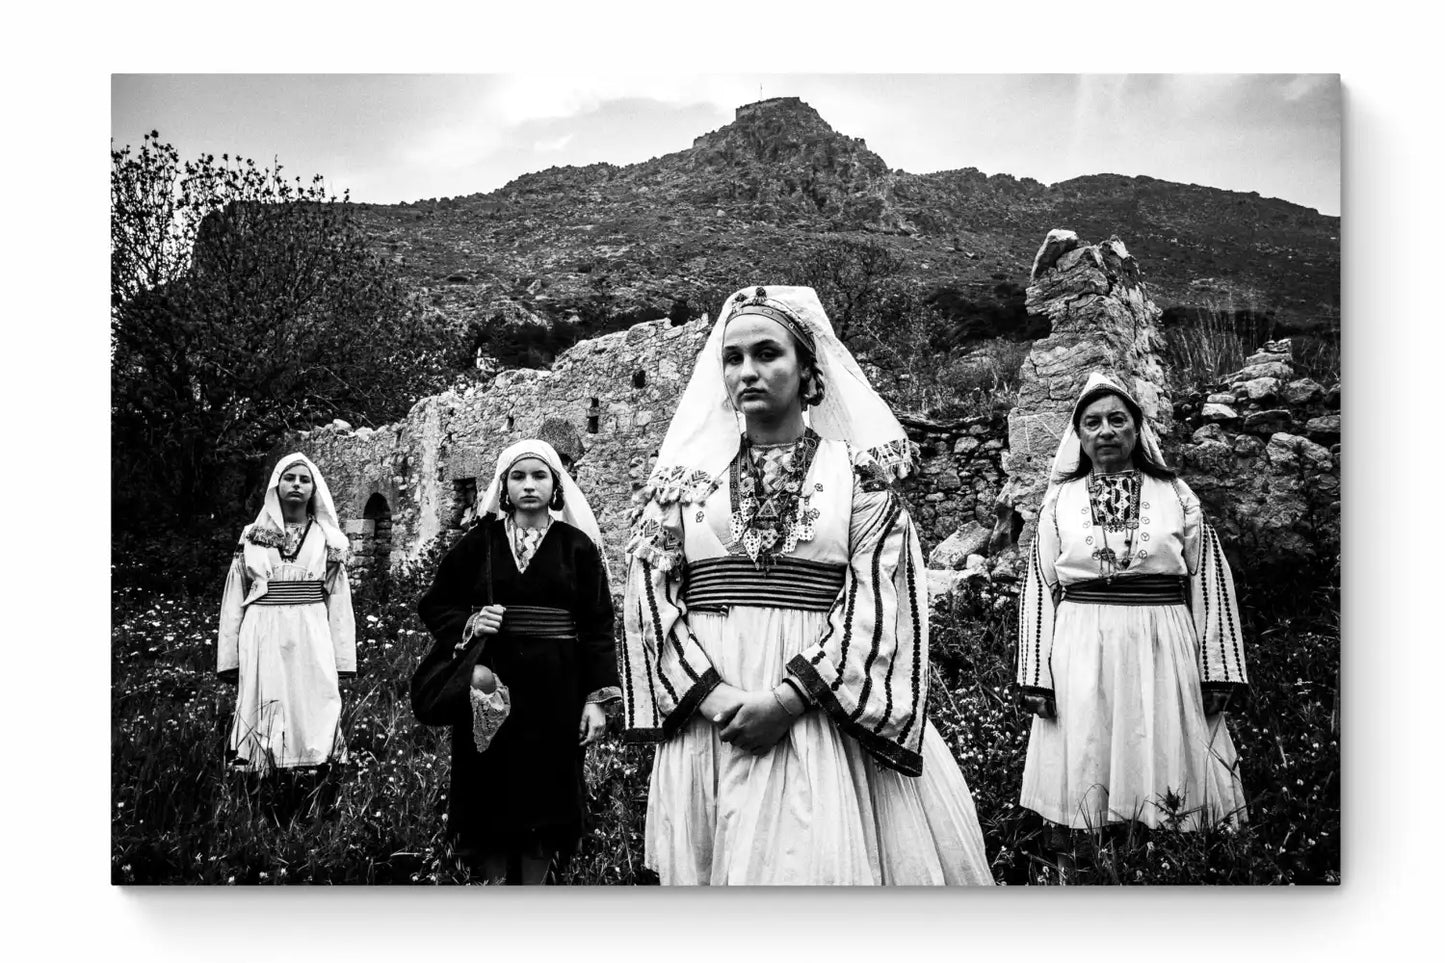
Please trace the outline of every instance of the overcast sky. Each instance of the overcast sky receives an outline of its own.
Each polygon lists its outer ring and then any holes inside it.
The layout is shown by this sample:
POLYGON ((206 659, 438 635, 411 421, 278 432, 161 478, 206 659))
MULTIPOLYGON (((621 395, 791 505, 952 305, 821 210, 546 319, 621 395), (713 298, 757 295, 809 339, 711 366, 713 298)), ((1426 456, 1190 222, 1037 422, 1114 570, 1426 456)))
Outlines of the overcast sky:
POLYGON ((890 167, 918 173, 965 167, 1034 178, 1046 183, 1094 173, 1140 174, 1282 198, 1335 216, 1340 212, 1340 87, 1331 74, 737 75, 117 75, 113 76, 111 134, 116 145, 135 144, 152 128, 187 156, 228 151, 268 162, 276 157, 295 175, 323 174, 335 191, 350 187, 353 200, 386 203, 487 192, 524 173, 561 165, 633 163, 689 147, 694 137, 731 122, 736 107, 763 97, 798 96, 813 106, 837 132, 865 139, 890 167))

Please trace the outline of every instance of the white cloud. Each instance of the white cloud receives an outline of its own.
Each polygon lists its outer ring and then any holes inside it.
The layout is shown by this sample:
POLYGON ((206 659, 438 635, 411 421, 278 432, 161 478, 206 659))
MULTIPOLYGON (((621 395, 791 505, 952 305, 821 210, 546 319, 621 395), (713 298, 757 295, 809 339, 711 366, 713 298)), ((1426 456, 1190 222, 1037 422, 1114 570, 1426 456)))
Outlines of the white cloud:
POLYGON ((567 144, 566 138, 518 143, 517 129, 528 122, 565 119, 595 110, 606 102, 628 98, 644 98, 670 104, 712 103, 727 111, 756 97, 756 77, 716 75, 688 76, 658 74, 646 75, 575 75, 549 73, 545 74, 518 74, 485 78, 476 92, 467 95, 470 102, 446 113, 446 122, 419 131, 397 152, 407 166, 447 170, 461 169, 477 165, 505 150, 525 145, 539 151, 557 151, 567 144))
POLYGON ((708 103, 727 109, 756 98, 746 93, 756 88, 756 79, 736 75, 571 75, 549 74, 506 75, 491 93, 490 106, 505 123, 512 125, 532 120, 565 118, 593 110, 608 101, 631 98, 650 99, 669 104, 708 103))
POLYGON ((539 152, 552 152, 559 151, 566 147, 574 138, 574 134, 569 133, 553 139, 533 141, 532 150, 539 152))

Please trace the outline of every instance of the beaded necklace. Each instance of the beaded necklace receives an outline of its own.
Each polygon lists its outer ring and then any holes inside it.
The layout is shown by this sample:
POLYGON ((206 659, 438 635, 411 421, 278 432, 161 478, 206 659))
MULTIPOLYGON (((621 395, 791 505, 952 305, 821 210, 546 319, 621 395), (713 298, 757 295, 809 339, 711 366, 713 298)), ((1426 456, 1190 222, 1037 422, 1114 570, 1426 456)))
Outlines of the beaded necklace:
POLYGON ((803 491, 803 484, 821 439, 809 428, 797 441, 778 445, 756 445, 743 436, 738 456, 733 461, 731 534, 733 543, 739 543, 760 569, 767 570, 780 557, 793 551, 799 541, 808 541, 814 537, 813 524, 820 512, 809 507, 810 496, 803 491), (770 485, 759 461, 771 461, 777 472, 770 485))
POLYGON ((1092 523, 1099 530, 1102 546, 1092 551, 1092 556, 1099 564, 1100 573, 1107 583, 1130 566, 1133 559, 1133 546, 1138 527, 1141 482, 1137 469, 1123 472, 1105 474, 1091 473, 1087 481, 1089 509, 1092 523), (1122 557, 1108 545, 1108 532, 1125 532, 1122 557))

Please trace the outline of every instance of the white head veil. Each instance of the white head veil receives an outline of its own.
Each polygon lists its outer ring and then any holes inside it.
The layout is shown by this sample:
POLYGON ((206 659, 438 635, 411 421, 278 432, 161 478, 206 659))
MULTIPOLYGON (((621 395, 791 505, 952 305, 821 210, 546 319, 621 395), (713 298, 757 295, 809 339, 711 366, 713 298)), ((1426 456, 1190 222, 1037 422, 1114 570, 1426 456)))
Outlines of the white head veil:
POLYGON ((814 289, 800 286, 745 287, 727 299, 702 350, 671 421, 648 485, 648 491, 701 473, 714 480, 726 469, 737 453, 741 435, 739 417, 724 383, 722 357, 724 333, 729 320, 739 314, 756 313, 770 317, 812 344, 824 387, 824 399, 806 413, 812 429, 824 438, 845 441, 868 452, 891 475, 902 478, 912 468, 907 434, 887 404, 874 390, 849 351, 836 336, 814 289))
POLYGON ((498 457, 493 480, 479 502, 479 512, 502 517, 506 514, 500 504, 505 477, 515 463, 524 458, 537 458, 545 462, 557 477, 563 495, 563 506, 560 510, 549 509, 551 515, 564 521, 586 534, 598 548, 602 550, 602 538, 595 516, 578 486, 562 465, 559 455, 548 442, 535 439, 524 439, 506 448, 498 457))
POLYGON ((329 488, 315 464, 300 452, 289 455, 279 461, 271 475, 261 509, 254 523, 244 529, 241 538, 241 550, 245 566, 253 582, 242 605, 247 605, 266 593, 272 572, 269 549, 284 545, 285 518, 281 508, 278 485, 286 470, 297 465, 303 465, 310 474, 314 489, 309 510, 325 537, 327 562, 345 562, 350 543, 342 532, 329 488))
POLYGON ((251 535, 263 545, 284 533, 285 521, 281 507, 278 486, 284 471, 299 464, 306 468, 315 486, 309 510, 324 533, 329 552, 334 557, 344 554, 350 545, 342 531, 329 488, 315 464, 304 454, 295 452, 279 460, 271 475, 261 509, 253 525, 248 527, 244 536, 251 535))
POLYGON ((1084 397, 1096 388, 1104 386, 1126 398, 1140 411, 1139 439, 1136 443, 1158 464, 1162 466, 1166 464, 1156 433, 1144 415, 1138 401, 1120 384, 1101 372, 1092 372, 1082 389, 1071 411, 1052 464, 1049 489, 1056 487, 1058 478, 1070 474, 1077 469, 1082 451, 1081 443, 1074 426, 1084 397))

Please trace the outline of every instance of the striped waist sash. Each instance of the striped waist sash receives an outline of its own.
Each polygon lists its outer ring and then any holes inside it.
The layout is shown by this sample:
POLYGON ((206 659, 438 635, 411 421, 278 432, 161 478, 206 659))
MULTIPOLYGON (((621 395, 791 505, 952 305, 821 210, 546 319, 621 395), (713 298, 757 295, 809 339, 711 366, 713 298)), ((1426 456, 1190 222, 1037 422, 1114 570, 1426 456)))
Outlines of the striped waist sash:
POLYGON ((828 611, 844 587, 847 566, 785 557, 776 560, 766 572, 759 570, 748 556, 724 556, 691 562, 686 565, 683 600, 690 610, 723 609, 733 605, 778 607, 816 611, 828 611))
POLYGON ((577 634, 577 625, 571 613, 564 609, 540 606, 506 605, 501 630, 507 634, 544 638, 575 638, 577 634))
POLYGON ((1186 604, 1185 579, 1179 576, 1161 575, 1142 575, 1140 576, 1117 577, 1110 581, 1099 579, 1063 585, 1063 600, 1081 603, 1115 605, 1157 605, 1186 604))
POLYGON ((268 582, 266 593, 251 604, 256 605, 276 605, 280 606, 325 603, 325 596, 322 580, 302 580, 300 581, 274 581, 268 582))

